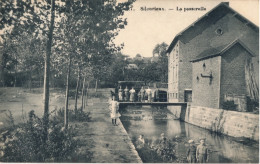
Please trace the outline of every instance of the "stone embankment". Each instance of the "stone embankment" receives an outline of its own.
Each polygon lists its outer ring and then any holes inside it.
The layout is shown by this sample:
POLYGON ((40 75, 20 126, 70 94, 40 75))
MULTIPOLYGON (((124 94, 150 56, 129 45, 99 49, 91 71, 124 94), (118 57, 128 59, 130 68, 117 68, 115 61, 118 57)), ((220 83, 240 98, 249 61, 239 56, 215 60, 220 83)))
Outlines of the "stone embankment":
POLYGON ((176 116, 182 120, 188 123, 217 132, 219 132, 233 137, 244 138, 250 139, 259 142, 259 115, 257 114, 246 113, 244 112, 229 111, 221 109, 216 109, 204 107, 196 106, 192 106, 188 105, 187 108, 176 107, 172 106, 168 106, 168 109, 176 116))

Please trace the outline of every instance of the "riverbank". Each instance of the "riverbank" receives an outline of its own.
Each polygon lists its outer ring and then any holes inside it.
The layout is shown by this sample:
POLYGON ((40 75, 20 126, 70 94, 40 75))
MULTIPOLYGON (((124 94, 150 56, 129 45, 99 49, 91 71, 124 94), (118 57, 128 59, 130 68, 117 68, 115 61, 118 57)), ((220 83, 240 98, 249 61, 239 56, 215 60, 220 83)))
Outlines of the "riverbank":
MULTIPOLYGON (((186 162, 186 153, 188 146, 188 141, 192 139, 197 146, 199 143, 201 138, 206 138, 206 144, 208 148, 210 153, 209 158, 209 163, 259 163, 259 156, 258 158, 259 151, 259 147, 257 143, 241 142, 237 141, 234 137, 231 137, 217 133, 213 133, 205 128, 201 128, 197 126, 178 120, 176 120, 173 114, 165 108, 133 106, 128 106, 121 109, 121 120, 128 134, 132 140, 135 145, 136 141, 140 134, 144 135, 145 140, 149 143, 159 138, 163 132, 167 138, 175 143, 176 143, 176 156, 178 161, 176 163, 182 162, 186 162)), ((149 155, 146 150, 137 150, 141 151, 140 156, 144 162, 154 163, 155 161, 159 163, 163 163, 163 160, 157 159, 151 154, 149 155)))
MULTIPOLYGON (((141 163, 142 161, 139 156, 136 150, 122 124, 120 120, 118 122, 118 126, 113 126, 111 122, 107 99, 96 98, 92 98, 88 100, 88 102, 85 111, 91 113, 91 122, 76 123, 72 125, 76 128, 78 132, 77 139, 79 139, 82 144, 79 151, 79 157, 83 154, 90 154, 85 152, 86 150, 90 150, 91 158, 91 163, 141 163)), ((80 159, 75 159, 75 162, 85 162, 80 159)))

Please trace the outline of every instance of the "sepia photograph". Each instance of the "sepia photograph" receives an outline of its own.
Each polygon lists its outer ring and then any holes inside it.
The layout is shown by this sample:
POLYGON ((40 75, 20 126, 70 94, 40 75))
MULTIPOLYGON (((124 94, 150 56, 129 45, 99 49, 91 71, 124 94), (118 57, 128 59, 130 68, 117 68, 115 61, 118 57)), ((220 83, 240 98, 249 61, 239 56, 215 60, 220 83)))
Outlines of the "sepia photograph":
POLYGON ((259 0, 58 0, 0 0, 0 162, 5 163, 151 163, 259 163, 259 0))

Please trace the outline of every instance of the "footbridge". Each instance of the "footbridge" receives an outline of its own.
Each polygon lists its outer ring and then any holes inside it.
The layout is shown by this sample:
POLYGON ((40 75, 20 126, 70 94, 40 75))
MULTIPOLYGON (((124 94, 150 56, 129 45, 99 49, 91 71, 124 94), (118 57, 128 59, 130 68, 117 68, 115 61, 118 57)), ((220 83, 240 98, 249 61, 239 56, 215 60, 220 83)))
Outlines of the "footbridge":
POLYGON ((186 107, 187 105, 187 103, 185 102, 119 102, 119 107, 125 107, 130 105, 137 106, 137 105, 140 106, 144 105, 159 106, 179 106, 186 107))

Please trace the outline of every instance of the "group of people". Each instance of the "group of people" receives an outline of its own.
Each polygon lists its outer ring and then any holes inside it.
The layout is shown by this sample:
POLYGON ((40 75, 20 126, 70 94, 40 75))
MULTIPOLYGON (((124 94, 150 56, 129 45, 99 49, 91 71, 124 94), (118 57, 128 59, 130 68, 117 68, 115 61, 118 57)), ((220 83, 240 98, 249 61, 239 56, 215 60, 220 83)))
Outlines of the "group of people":
POLYGON ((209 153, 208 149, 205 144, 205 139, 203 138, 204 139, 200 139, 200 143, 196 148, 195 144, 196 143, 192 140, 187 141, 189 142, 189 147, 186 154, 187 155, 187 159, 189 163, 204 163, 208 162, 209 158, 209 153))
POLYGON ((140 91, 137 94, 136 91, 133 86, 131 90, 130 91, 126 85, 126 88, 123 90, 121 86, 120 87, 118 91, 118 97, 119 101, 128 101, 132 102, 136 101, 136 93, 137 95, 137 101, 142 102, 147 102, 158 101, 159 99, 159 92, 158 88, 155 88, 154 91, 151 90, 149 86, 148 87, 147 89, 144 89, 144 87, 141 87, 140 91))

